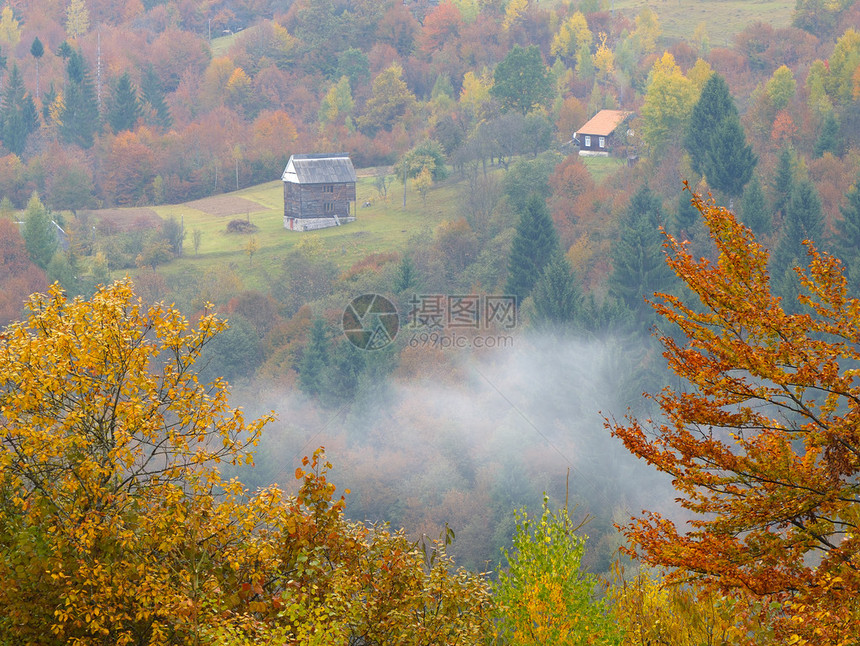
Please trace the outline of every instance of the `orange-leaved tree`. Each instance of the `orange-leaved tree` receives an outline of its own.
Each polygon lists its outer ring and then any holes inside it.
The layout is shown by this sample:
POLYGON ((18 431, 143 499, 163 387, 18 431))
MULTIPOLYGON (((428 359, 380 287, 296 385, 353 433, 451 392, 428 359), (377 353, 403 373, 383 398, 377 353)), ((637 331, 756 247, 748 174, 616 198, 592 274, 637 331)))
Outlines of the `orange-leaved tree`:
POLYGON ((668 263, 699 300, 694 306, 672 295, 658 294, 653 307, 681 332, 661 337, 668 365, 680 380, 653 397, 662 409, 661 418, 606 423, 630 451, 672 476, 680 504, 695 515, 686 529, 655 513, 648 513, 624 528, 634 552, 648 563, 674 568, 673 579, 697 578, 712 588, 731 595, 759 622, 766 614, 778 638, 786 643, 858 643, 860 629, 860 447, 860 300, 848 295, 840 262, 807 243, 809 267, 799 270, 801 313, 789 313, 772 293, 767 268, 769 253, 729 211, 694 196, 693 202, 705 220, 719 255, 715 262, 692 257, 685 244, 667 236, 668 263))
POLYGON ((440 639, 463 644, 483 633, 489 600, 486 581, 453 568, 445 557, 427 569, 417 548, 398 533, 348 522, 325 474, 330 467, 319 450, 295 474, 301 483, 296 496, 287 496, 274 486, 251 494, 238 481, 222 479, 220 466, 250 462, 250 451, 270 415, 248 423, 240 410, 229 406, 226 382, 200 383, 193 366, 204 346, 225 324, 207 313, 193 326, 173 307, 141 305, 127 279, 99 289, 91 299, 69 301, 58 287, 31 297, 29 318, 0 332, 0 581, 0 644, 43 645, 293 644, 330 643, 362 638, 367 642, 417 644, 440 639))

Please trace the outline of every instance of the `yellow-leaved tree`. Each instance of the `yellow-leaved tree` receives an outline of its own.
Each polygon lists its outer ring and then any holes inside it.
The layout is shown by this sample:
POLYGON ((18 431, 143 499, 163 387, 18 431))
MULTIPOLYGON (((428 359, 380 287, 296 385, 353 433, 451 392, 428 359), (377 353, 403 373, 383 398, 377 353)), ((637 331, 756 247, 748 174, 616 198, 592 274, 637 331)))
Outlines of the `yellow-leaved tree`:
POLYGON ((484 630, 489 599, 485 581, 453 568, 443 549, 431 568, 414 545, 385 529, 349 523, 326 475, 329 466, 320 450, 295 473, 300 482, 297 496, 287 496, 274 487, 250 494, 238 481, 222 479, 220 466, 251 462, 250 451, 271 415, 247 422, 240 409, 230 407, 226 382, 200 383, 193 366, 204 346, 226 324, 208 313, 193 325, 171 306, 143 307, 128 280, 100 288, 90 300, 68 300, 57 286, 31 297, 27 320, 9 325, 0 335, 0 581, 0 643, 28 645, 122 645, 279 643, 302 644, 358 639, 416 644, 432 639, 471 640, 484 630))

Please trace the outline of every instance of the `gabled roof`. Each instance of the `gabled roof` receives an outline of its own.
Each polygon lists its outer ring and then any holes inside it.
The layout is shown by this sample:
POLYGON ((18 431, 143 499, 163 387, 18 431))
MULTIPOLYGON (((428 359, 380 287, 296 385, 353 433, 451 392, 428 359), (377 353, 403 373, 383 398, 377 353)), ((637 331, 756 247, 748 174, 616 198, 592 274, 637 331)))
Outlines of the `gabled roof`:
POLYGON ((347 153, 337 153, 335 154, 297 154, 291 156, 282 176, 282 181, 303 184, 326 184, 356 182, 356 175, 353 165, 347 153))
POLYGON ((632 112, 619 110, 602 110, 593 117, 577 130, 577 134, 582 134, 603 136, 607 136, 613 132, 623 121, 633 114, 632 112))

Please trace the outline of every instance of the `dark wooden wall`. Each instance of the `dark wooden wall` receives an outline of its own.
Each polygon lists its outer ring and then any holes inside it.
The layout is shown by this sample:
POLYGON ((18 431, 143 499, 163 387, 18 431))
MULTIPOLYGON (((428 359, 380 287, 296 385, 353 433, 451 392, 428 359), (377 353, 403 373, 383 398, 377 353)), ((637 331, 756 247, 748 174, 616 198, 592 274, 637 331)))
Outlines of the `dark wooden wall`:
POLYGON ((306 185, 300 185, 285 181, 284 186, 284 217, 331 217, 333 213, 340 215, 351 215, 351 205, 356 199, 356 189, 354 183, 348 183, 325 185, 320 184, 306 185), (335 204, 333 212, 327 212, 325 208, 326 203, 331 203, 335 204), (326 186, 331 186, 333 190, 329 192, 324 191, 326 186))

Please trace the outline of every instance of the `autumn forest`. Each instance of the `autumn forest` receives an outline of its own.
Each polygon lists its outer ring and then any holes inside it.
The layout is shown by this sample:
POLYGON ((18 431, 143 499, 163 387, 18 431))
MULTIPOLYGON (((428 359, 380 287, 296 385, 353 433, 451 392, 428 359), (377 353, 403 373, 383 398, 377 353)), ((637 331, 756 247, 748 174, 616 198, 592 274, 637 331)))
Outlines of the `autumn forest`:
POLYGON ((860 3, 855 0, 665 0, 0 0, 0 579, 0 645, 270 645, 853 644, 860 642, 860 164, 860 3), (286 231, 282 174, 292 155, 347 152, 356 172, 355 220, 317 231, 286 231), (598 114, 617 121, 594 137, 582 127, 598 114))

